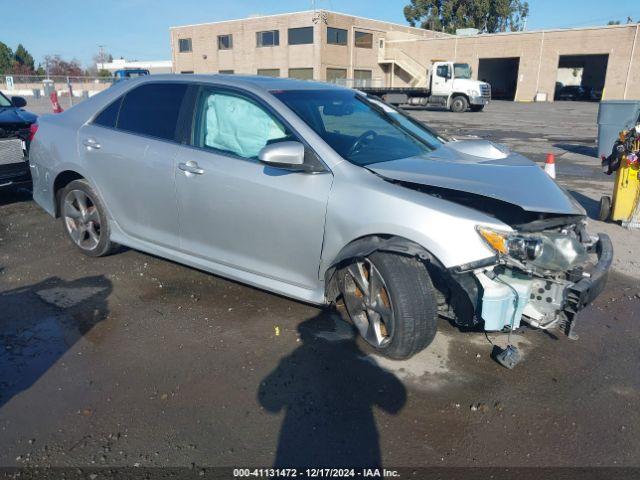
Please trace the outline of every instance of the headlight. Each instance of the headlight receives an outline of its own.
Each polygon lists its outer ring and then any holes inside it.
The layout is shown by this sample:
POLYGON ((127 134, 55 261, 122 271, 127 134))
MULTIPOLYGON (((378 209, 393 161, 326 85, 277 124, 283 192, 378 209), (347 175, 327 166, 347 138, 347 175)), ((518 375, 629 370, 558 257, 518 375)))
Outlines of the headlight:
POLYGON ((466 91, 469 96, 479 96, 480 94, 481 93, 477 90, 470 89, 466 91))
POLYGON ((506 232, 478 226, 477 231, 486 244, 499 254, 505 255, 520 261, 527 261, 531 265, 541 269, 548 270, 563 271, 588 261, 588 255, 584 246, 573 236, 560 233, 543 233, 535 235, 524 235, 513 232, 506 232))
POLYGON ((477 230, 482 239, 494 250, 500 254, 507 255, 521 261, 529 260, 530 261, 539 257, 542 252, 543 242, 542 238, 535 236, 523 236, 516 233, 500 231, 478 226, 477 230))

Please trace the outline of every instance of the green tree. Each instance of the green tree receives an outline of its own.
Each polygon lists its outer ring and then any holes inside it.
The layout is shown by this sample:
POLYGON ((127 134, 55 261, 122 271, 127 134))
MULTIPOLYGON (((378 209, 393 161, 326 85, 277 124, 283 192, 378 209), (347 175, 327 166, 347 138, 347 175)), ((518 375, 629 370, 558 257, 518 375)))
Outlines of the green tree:
POLYGON ((452 33, 461 28, 476 28, 483 32, 488 33, 523 30, 529 13, 529 6, 526 1, 518 0, 412 0, 404 9, 404 15, 410 25, 424 28, 452 33))
POLYGON ((12 50, 4 43, 0 42, 0 74, 8 74, 13 72, 14 58, 14 54, 12 50))
POLYGON ((19 44, 15 52, 14 57, 16 65, 15 65, 14 69, 19 71, 19 73, 29 74, 33 74, 35 70, 35 64, 34 60, 32 56, 25 48, 22 44, 19 44))

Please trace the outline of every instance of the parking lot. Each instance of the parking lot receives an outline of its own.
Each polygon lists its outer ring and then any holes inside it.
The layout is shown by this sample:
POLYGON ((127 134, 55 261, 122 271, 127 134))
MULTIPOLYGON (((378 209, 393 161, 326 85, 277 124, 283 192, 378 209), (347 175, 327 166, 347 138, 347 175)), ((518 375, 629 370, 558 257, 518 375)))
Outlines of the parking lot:
MULTIPOLYGON (((640 259, 637 248, 640 233, 592 220, 590 230, 610 233, 617 253, 606 291, 580 317, 577 329, 580 339, 572 342, 562 335, 523 328, 513 335, 526 360, 510 371, 489 358, 493 343, 505 345, 506 335, 459 331, 442 319, 436 339, 428 349, 407 361, 390 361, 377 356, 354 335, 341 310, 319 309, 126 248, 107 258, 84 258, 63 235, 62 226, 31 201, 29 191, 0 192, 0 465, 112 466, 266 466, 296 462, 324 466, 381 464, 385 466, 638 466, 640 462, 640 349, 640 259)), ((595 144, 597 104, 577 102, 534 104, 494 102, 482 113, 455 114, 441 111, 411 109, 412 116, 456 138, 480 137, 504 143, 542 164, 547 153, 556 154, 558 181, 569 189, 594 219, 600 195, 611 192, 612 180, 601 173, 595 144)))

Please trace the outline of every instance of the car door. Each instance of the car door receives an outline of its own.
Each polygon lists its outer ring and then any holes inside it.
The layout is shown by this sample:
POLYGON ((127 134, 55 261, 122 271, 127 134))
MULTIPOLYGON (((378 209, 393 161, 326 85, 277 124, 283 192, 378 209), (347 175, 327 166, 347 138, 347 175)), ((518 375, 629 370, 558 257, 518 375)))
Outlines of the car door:
POLYGON ((306 288, 317 288, 319 266, 323 239, 326 207, 333 177, 329 171, 314 174, 271 167, 260 163, 257 158, 258 152, 268 143, 300 139, 268 106, 245 92, 203 87, 196 100, 191 147, 182 148, 178 154, 176 176, 181 232, 181 248, 190 254, 228 266, 306 288))
POLYGON ((111 104, 79 131, 79 149, 88 172, 113 219, 124 232, 132 237, 156 244, 175 248, 179 248, 179 235, 174 176, 174 164, 178 147, 176 141, 178 119, 188 85, 184 83, 147 83, 133 89, 111 104))

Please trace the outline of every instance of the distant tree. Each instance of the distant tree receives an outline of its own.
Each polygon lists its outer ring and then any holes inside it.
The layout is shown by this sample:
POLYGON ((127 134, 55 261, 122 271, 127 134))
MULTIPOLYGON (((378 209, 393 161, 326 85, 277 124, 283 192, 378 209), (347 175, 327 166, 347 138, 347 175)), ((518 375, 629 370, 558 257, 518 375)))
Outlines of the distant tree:
MULTIPOLYGON (((87 70, 87 75, 92 76, 106 76, 100 73, 101 66, 105 63, 109 63, 113 62, 113 56, 109 53, 102 49, 92 57, 92 63, 87 70)), ((110 77, 110 75, 105 75, 110 77)))
POLYGON ((39 64, 37 70, 36 68, 35 74, 39 76, 45 76, 46 74, 45 68, 41 65, 43 64, 39 64))
POLYGON ((68 61, 61 58, 60 55, 45 55, 45 63, 47 66, 49 75, 56 76, 83 76, 84 72, 80 65, 80 63, 75 59, 68 61))
POLYGON ((25 74, 33 74, 35 71, 35 64, 34 60, 32 56, 25 48, 22 44, 19 44, 14 54, 14 73, 25 74))
POLYGON ((621 24, 620 20, 611 20, 606 24, 609 25, 619 25, 621 24))
POLYGON ((524 29, 529 12, 528 2, 520 0, 411 0, 409 5, 405 6, 404 13, 406 19, 412 27, 419 26, 426 29, 442 31, 452 33, 461 28, 476 28, 483 32, 488 33, 511 31, 520 31, 524 29))
POLYGON ((4 43, 0 42, 0 74, 8 74, 13 72, 14 61, 14 54, 12 50, 4 43))
POLYGON ((105 69, 100 69, 102 70, 98 70, 97 75, 99 77, 106 78, 111 77, 111 73, 110 71, 105 69))

